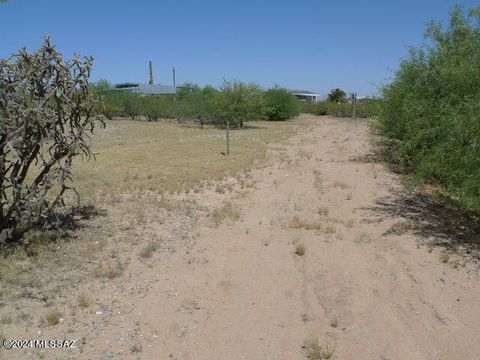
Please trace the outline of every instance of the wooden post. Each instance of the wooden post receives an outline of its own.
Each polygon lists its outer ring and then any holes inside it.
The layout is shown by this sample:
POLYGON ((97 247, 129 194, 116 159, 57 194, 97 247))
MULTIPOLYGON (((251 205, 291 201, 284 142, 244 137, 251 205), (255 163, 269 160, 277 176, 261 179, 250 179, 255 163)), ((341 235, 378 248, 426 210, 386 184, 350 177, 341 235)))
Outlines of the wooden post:
POLYGON ((227 121, 226 124, 226 155, 229 155, 230 153, 230 146, 229 129, 229 121, 227 121))
POLYGON ((357 93, 352 93, 351 96, 352 96, 352 100, 353 110, 352 116, 355 120, 357 118, 356 111, 357 97, 357 93))

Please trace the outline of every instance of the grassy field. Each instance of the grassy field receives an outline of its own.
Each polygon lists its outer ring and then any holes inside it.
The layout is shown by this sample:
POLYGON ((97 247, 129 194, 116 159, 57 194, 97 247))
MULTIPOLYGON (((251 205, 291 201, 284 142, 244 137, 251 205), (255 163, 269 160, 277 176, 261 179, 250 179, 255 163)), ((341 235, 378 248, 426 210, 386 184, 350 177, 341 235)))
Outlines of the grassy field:
POLYGON ((202 183, 221 179, 228 175, 251 167, 255 160, 261 160, 264 156, 269 143, 275 143, 286 139, 294 133, 294 122, 256 122, 247 124, 245 128, 231 131, 231 156, 225 156, 225 131, 217 128, 206 128, 202 130, 195 126, 179 124, 166 121, 152 122, 125 120, 113 120, 107 122, 107 128, 98 131, 92 139, 97 159, 89 162, 81 162, 78 158, 74 170, 76 187, 84 199, 99 199, 108 194, 117 194, 134 190, 149 190, 161 192, 180 192, 194 188, 202 183))

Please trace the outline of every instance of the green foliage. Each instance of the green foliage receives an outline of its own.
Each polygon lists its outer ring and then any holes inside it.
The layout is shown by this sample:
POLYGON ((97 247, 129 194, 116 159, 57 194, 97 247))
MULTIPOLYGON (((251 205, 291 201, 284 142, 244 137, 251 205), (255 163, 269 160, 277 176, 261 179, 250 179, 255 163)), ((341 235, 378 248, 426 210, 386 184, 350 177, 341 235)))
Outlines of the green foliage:
POLYGON ((277 87, 274 87, 264 92, 263 94, 266 118, 269 120, 284 120, 292 118, 299 115, 300 103, 294 95, 289 91, 285 89, 277 87))
MULTIPOLYGON (((317 115, 326 115, 338 117, 351 117, 353 114, 353 105, 350 103, 337 103, 329 101, 320 101, 322 102, 310 103, 305 103, 302 110, 303 112, 310 113, 317 115)), ((358 102, 356 109, 357 117, 362 118, 368 118, 377 116, 380 112, 381 100, 377 99, 365 99, 358 102)))
POLYGON ((220 92, 215 97, 215 105, 218 118, 222 125, 227 121, 229 121, 233 128, 241 125, 243 121, 254 120, 260 120, 264 119, 264 103, 262 95, 262 90, 256 84, 247 84, 236 81, 225 81, 220 88, 220 92))
POLYGON ((125 115, 133 119, 137 116, 141 115, 142 113, 141 103, 141 99, 138 95, 126 92, 121 93, 117 91, 117 96, 121 99, 123 106, 123 110, 125 115))
POLYGON ((256 120, 284 120, 298 115, 300 105, 296 98, 288 91, 277 87, 264 91, 258 86, 254 84, 247 84, 237 81, 225 81, 218 90, 210 86, 200 87, 196 85, 189 85, 179 88, 176 98, 172 95, 146 96, 139 96, 135 94, 123 91, 115 90, 107 81, 101 80, 91 87, 105 99, 104 105, 97 111, 110 119, 123 116, 134 118, 138 116, 143 116, 150 121, 155 121, 161 118, 171 118, 176 117, 180 121, 189 120, 199 122, 202 127, 206 124, 211 124, 217 126, 224 126, 228 120, 231 127, 242 126, 243 121, 256 120))
POLYGON ((179 118, 184 119, 197 121, 201 124, 202 128, 204 124, 212 124, 216 122, 217 116, 217 112, 215 100, 218 95, 218 91, 209 85, 201 89, 199 86, 190 86, 187 88, 183 88, 178 94, 178 114, 179 118))
POLYGON ((480 8, 474 9, 468 14, 460 7, 455 7, 452 12, 450 22, 447 28, 432 22, 425 33, 432 45, 416 49, 411 49, 409 58, 401 63, 392 83, 383 89, 384 100, 378 127, 382 134, 393 140, 389 149, 395 162, 406 171, 412 172, 417 179, 440 184, 465 206, 480 210, 480 37, 480 8))
POLYGON ((46 37, 44 44, 37 52, 29 53, 23 49, 8 59, 0 59, 0 245, 9 242, 33 225, 41 225, 47 223, 56 207, 63 202, 65 192, 72 189, 72 162, 74 157, 80 155, 89 159, 91 155, 88 135, 94 128, 98 94, 92 92, 88 81, 92 66, 93 58, 81 58, 77 56, 73 60, 66 62, 46 37))
POLYGON ((139 113, 147 118, 148 121, 156 121, 161 118, 170 118, 175 116, 175 106, 173 96, 169 95, 165 95, 163 96, 147 96, 139 98, 140 99, 139 108, 139 113))
POLYGON ((102 79, 98 81, 90 84, 91 89, 103 95, 109 91, 113 90, 113 86, 108 80, 102 79))
POLYGON ((344 103, 347 101, 346 97, 346 93, 342 90, 338 88, 332 90, 331 91, 328 95, 327 98, 328 101, 336 103, 344 103))

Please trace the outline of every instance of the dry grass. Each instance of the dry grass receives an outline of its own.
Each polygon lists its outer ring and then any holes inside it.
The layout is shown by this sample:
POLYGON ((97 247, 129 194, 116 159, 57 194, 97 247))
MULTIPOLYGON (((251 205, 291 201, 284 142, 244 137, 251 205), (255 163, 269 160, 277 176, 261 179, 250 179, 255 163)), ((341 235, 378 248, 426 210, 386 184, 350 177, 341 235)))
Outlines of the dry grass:
POLYGON ((47 312, 45 315, 45 321, 48 325, 53 326, 57 325, 59 323, 61 318, 61 314, 57 311, 55 310, 54 310, 47 312))
POLYGON ((316 223, 312 223, 301 220, 298 216, 294 216, 292 220, 290 221, 289 226, 290 228, 299 229, 310 230, 319 231, 323 230, 321 224, 316 223))
POLYGON ((329 209, 326 207, 321 207, 318 209, 318 213, 320 216, 327 217, 329 213, 329 209))
POLYGON ((359 244, 366 244, 371 243, 371 238, 370 234, 369 234, 365 232, 360 232, 362 233, 358 234, 354 240, 354 243, 359 244))
POLYGON ((158 249, 158 245, 155 243, 154 242, 150 242, 144 247, 140 250, 139 255, 142 258, 151 258, 154 252, 158 249))
POLYGON ((302 347, 308 360, 317 360, 330 359, 333 355, 335 350, 335 346, 328 344, 320 345, 318 338, 314 337, 308 337, 304 342, 302 347))
POLYGON ((325 220, 323 224, 315 222, 308 222, 301 219, 297 216, 294 216, 292 220, 289 222, 288 227, 295 229, 301 229, 305 230, 314 231, 318 233, 322 233, 329 236, 336 232, 335 226, 331 224, 333 220, 329 218, 325 220))
POLYGON ((300 243, 296 245, 295 254, 299 256, 304 256, 305 254, 306 249, 304 245, 305 244, 300 243))
POLYGON ((440 256, 440 261, 443 263, 448 263, 450 259, 450 255, 446 252, 443 252, 440 256))
POLYGON ((118 258, 112 259, 109 258, 99 261, 92 271, 92 275, 96 278, 104 278, 113 279, 117 277, 121 276, 125 268, 125 266, 118 258))
POLYGON ((350 189, 351 187, 347 184, 343 182, 337 181, 335 181, 332 186, 334 187, 332 188, 345 190, 347 189, 350 189))
POLYGON ((412 222, 404 221, 402 222, 398 222, 392 225, 390 229, 389 228, 389 233, 391 233, 395 235, 401 235, 405 234, 409 232, 413 232, 414 233, 422 231, 424 227, 424 225, 420 224, 416 224, 412 222))
POLYGON ((100 130, 93 138, 94 149, 97 154, 96 160, 86 163, 78 162, 75 166, 76 181, 79 192, 90 198, 98 192, 105 194, 126 192, 136 189, 172 192, 180 192, 189 189, 199 190, 197 186, 200 180, 221 180, 227 175, 232 175, 242 169, 250 168, 254 161, 264 158, 268 144, 284 141, 294 133, 294 122, 264 122, 252 123, 253 127, 231 131, 231 153, 228 157, 222 154, 224 147, 224 130, 209 128, 203 130, 193 127, 163 121, 155 122, 124 120, 108 121, 106 130, 100 130))
POLYGON ((329 325, 334 328, 337 328, 338 326, 338 318, 332 318, 334 319, 330 320, 329 325))
POLYGON ((84 294, 80 294, 79 296, 78 294, 77 300, 78 306, 83 309, 88 308, 90 305, 90 299, 84 294))
POLYGON ((240 219, 240 214, 237 210, 233 208, 232 204, 229 202, 219 208, 214 209, 214 210, 211 215, 211 219, 213 223, 217 226, 221 224, 223 222, 228 220, 229 221, 236 221, 240 219))
POLYGON ((323 191, 324 189, 323 180, 321 176, 321 174, 318 170, 314 170, 313 174, 314 176, 314 188, 318 190, 316 191, 323 191))

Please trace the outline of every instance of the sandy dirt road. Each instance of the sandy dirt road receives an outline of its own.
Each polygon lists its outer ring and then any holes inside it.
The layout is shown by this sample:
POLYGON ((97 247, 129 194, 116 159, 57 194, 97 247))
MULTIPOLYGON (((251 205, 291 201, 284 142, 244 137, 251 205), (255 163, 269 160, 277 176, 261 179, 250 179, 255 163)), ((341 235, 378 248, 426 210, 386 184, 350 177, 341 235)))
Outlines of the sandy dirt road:
POLYGON ((376 359, 381 360, 430 359, 455 360, 480 359, 480 283, 475 264, 456 267, 440 262, 440 250, 419 244, 425 240, 408 233, 390 231, 406 221, 399 215, 379 209, 378 204, 387 199, 394 198, 403 191, 399 179, 379 163, 368 161, 371 148, 367 122, 305 116, 299 122, 299 132, 285 144, 272 146, 268 156, 268 166, 252 171, 256 186, 240 196, 237 192, 219 194, 214 192, 196 194, 198 201, 207 204, 229 201, 240 213, 240 219, 224 222, 217 227, 197 226, 198 237, 184 248, 180 247, 133 278, 124 280, 122 288, 113 294, 116 309, 101 330, 76 357, 84 359, 185 359, 192 360, 235 359, 290 360, 307 358, 302 345, 309 336, 318 337, 319 343, 335 349, 332 359, 376 359), (145 283, 146 291, 139 296, 128 294, 127 288, 145 283), (298 244, 304 244, 305 253, 302 257, 295 253, 298 244), (135 339, 135 346, 121 344, 124 338, 135 339))

